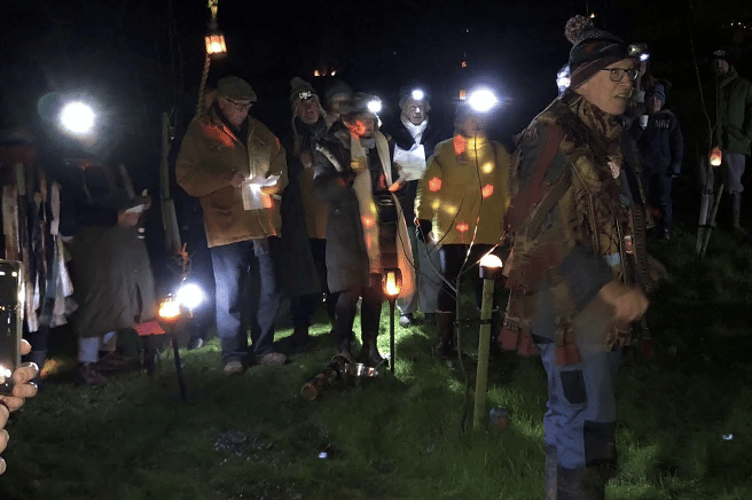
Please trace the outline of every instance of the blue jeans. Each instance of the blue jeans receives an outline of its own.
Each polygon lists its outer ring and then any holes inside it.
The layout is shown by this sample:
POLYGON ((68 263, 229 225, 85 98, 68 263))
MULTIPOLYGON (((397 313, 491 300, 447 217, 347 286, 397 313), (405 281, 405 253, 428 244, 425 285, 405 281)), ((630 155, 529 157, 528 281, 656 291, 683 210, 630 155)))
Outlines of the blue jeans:
POLYGON ((614 387, 616 373, 621 355, 621 347, 611 352, 601 351, 582 358, 582 363, 560 367, 556 362, 556 342, 538 343, 542 361, 548 377, 548 410, 544 417, 545 441, 547 445, 556 447, 558 464, 565 469, 579 469, 601 464, 615 464, 616 458, 615 440, 616 410, 614 387))
POLYGON ((281 299, 281 292, 278 287, 267 239, 254 239, 211 248, 216 294, 216 326, 221 345, 221 355, 224 363, 234 360, 240 360, 248 354, 247 332, 246 325, 250 324, 253 353, 259 355, 273 352, 274 322, 281 299), (247 298, 245 291, 249 290, 247 298))
POLYGON ((415 293, 410 297, 396 300, 401 314, 411 314, 419 310, 424 313, 436 313, 439 291, 442 281, 438 274, 440 270, 439 251, 431 247, 417 238, 415 227, 408 226, 408 233, 413 253, 413 260, 415 269, 416 287, 415 293))

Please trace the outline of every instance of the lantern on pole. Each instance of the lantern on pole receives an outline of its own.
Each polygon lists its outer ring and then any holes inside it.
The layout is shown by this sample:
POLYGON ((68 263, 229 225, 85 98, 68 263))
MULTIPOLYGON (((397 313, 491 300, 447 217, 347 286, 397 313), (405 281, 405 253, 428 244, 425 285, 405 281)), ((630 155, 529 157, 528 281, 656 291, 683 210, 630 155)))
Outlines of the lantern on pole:
POLYGON ((208 6, 211 12, 211 19, 209 23, 209 31, 205 37, 205 41, 206 51, 208 56, 220 56, 226 54, 227 51, 224 34, 218 29, 217 17, 218 5, 218 0, 208 0, 208 6))
POLYGON ((223 33, 219 31, 211 32, 206 35, 205 38, 206 51, 209 56, 214 56, 223 55, 227 52, 225 39, 223 33))
POLYGON ((401 272, 399 268, 386 268, 384 272, 382 284, 383 292, 389 301, 390 305, 390 369, 394 374, 396 357, 395 344, 395 308, 396 300, 401 292, 402 280, 401 272))
POLYGON ((209 30, 205 37, 205 42, 206 52, 204 66, 199 88, 197 107, 197 114, 202 112, 204 105, 204 92, 212 58, 220 57, 226 55, 227 51, 224 35, 218 28, 217 18, 218 4, 218 0, 208 0, 208 7, 211 12, 211 18, 209 22, 209 30))
POLYGON ((712 150, 710 156, 710 165, 714 167, 717 167, 721 165, 722 161, 722 153, 719 147, 715 146, 712 150))
POLYGON ((485 413, 485 403, 487 384, 489 353, 491 337, 490 333, 493 308, 493 300, 495 280, 501 276, 502 262, 500 258, 490 252, 480 259, 480 277, 483 281, 483 288, 481 308, 481 322, 479 340, 474 409, 473 427, 478 430, 481 426, 482 417, 485 413))
POLYGON ((185 384, 182 373, 182 369, 180 360, 178 343, 176 335, 176 328, 182 317, 182 310, 179 301, 171 295, 169 295, 160 302, 158 313, 160 323, 164 328, 171 341, 173 349, 176 370, 181 398, 184 402, 187 401, 187 397, 185 384))

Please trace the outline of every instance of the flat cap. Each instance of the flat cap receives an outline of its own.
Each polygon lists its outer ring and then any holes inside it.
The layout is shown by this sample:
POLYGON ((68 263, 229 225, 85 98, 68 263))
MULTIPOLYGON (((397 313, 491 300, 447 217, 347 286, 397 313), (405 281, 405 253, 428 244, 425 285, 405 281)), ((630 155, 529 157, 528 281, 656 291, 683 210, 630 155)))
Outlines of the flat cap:
POLYGON ((228 76, 219 80, 217 86, 217 91, 219 95, 235 100, 249 100, 254 103, 257 99, 257 96, 248 82, 236 76, 228 76))

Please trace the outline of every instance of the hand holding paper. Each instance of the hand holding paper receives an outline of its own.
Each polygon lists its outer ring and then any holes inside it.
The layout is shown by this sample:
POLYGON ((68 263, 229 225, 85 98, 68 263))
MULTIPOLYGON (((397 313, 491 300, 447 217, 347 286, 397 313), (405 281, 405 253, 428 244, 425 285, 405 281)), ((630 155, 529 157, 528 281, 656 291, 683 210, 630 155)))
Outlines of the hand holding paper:
POLYGON ((276 192, 276 185, 280 178, 280 175, 272 175, 268 177, 257 176, 253 178, 244 180, 242 185, 243 203, 245 210, 258 210, 269 207, 271 201, 269 192, 276 192))

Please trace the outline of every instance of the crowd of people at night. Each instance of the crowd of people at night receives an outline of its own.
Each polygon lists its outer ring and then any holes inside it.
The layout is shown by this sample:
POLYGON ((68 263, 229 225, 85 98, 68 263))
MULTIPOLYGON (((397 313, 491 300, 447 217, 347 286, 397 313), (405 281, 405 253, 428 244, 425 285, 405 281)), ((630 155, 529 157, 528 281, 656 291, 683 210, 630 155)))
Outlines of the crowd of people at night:
MULTIPOLYGON (((648 239, 669 240, 673 230, 672 185, 682 169, 685 148, 678 118, 665 107, 671 84, 646 74, 644 54, 611 33, 594 28, 593 21, 577 15, 566 24, 566 36, 572 43, 566 88, 516 137, 513 151, 488 135, 488 123, 494 111, 492 95, 470 95, 457 103, 453 126, 432 119, 431 98, 426 88, 403 88, 398 121, 381 124, 377 98, 336 81, 320 96, 310 83, 297 76, 290 81, 290 126, 281 141, 251 113, 257 96, 249 82, 227 75, 205 91, 204 105, 175 143, 170 157, 176 182, 186 195, 178 216, 184 242, 188 241, 194 279, 203 284, 207 304, 195 311, 189 348, 201 347, 210 326, 216 326, 224 373, 235 376, 255 365, 281 365, 311 344, 310 328, 318 309, 326 310, 333 354, 377 368, 386 362, 377 345, 384 293, 382 283, 387 270, 400 270, 399 325, 405 328, 429 323, 438 333, 435 357, 448 360, 456 355, 458 276, 488 253, 504 256, 508 303, 497 305, 496 345, 540 356, 547 374, 549 395, 544 420, 546 448, 546 499, 604 498, 605 485, 615 469, 615 378, 623 347, 631 342, 631 324, 643 317, 663 267, 647 255, 648 239), (288 302, 292 336, 274 342, 283 301, 288 302), (356 352, 355 316, 360 311, 360 350, 356 352)), ((158 305, 152 269, 138 228, 152 201, 131 191, 126 171, 81 164, 76 181, 63 186, 61 233, 68 238, 72 256, 71 272, 78 309, 74 326, 78 339, 77 382, 95 386, 107 383, 107 376, 134 363, 116 350, 116 332, 156 318, 158 305)), ((710 111, 714 122, 712 146, 721 152, 724 187, 730 195, 733 229, 742 235, 742 177, 752 138, 752 85, 737 73, 727 52, 712 52, 712 69, 718 77, 710 111)), ((15 397, 0 396, 0 425, 36 389, 25 382, 36 376, 36 365, 26 365, 18 376, 15 397)), ((2 431, 0 451, 4 448, 8 433, 2 431)))

